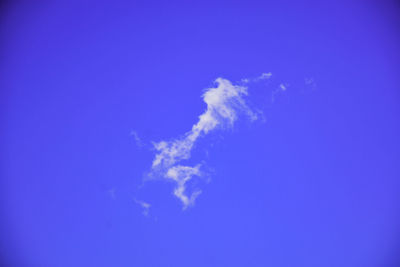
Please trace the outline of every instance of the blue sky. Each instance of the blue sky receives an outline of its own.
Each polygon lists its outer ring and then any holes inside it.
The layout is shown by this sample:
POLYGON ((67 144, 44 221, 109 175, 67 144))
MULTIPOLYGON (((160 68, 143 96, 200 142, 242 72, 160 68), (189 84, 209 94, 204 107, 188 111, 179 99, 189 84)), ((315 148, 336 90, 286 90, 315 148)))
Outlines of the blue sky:
POLYGON ((38 4, 21 1, 1 5, 0 96, 1 105, 0 254, 5 266, 288 266, 399 266, 398 251, 400 236, 400 152, 399 34, 399 4, 389 1, 337 1, 333 2, 309 1, 201 1, 194 3, 179 1, 130 1, 111 3, 42 2, 38 4), (173 144, 182 143, 194 130, 196 124, 199 134, 181 156, 171 156, 173 144), (180 166, 198 167, 183 186, 185 190, 174 194, 179 185, 180 166), (219 88, 229 92, 248 91, 229 98, 224 94, 205 99, 206 93, 219 88), (201 114, 208 114, 219 123, 205 132, 209 120, 201 121, 201 114), (235 119, 222 115, 221 106, 233 112, 235 119), (155 159, 162 154, 161 164, 154 164, 155 159), (271 73, 271 77, 260 79, 262 73, 271 73), (223 87, 217 78, 227 82, 223 87))

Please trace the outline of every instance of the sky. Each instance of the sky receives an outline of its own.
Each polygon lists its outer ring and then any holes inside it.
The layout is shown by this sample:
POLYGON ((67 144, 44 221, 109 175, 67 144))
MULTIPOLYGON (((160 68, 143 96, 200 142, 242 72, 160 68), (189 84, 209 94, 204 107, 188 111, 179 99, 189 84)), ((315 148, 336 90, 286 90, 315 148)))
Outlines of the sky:
POLYGON ((207 1, 114 1, 110 2, 40 1, 36 3, 29 1, 3 2, 0 7, 0 218, 0 258, 2 266, 35 267, 222 266, 260 266, 399 267, 400 225, 400 74, 399 4, 394 1, 207 1))

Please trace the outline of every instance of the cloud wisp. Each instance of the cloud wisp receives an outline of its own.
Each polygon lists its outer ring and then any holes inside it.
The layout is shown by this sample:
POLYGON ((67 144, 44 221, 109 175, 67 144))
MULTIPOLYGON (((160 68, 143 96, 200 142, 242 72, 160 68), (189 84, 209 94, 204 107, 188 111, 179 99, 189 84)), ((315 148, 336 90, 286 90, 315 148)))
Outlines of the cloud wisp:
POLYGON ((130 134, 134 139, 136 144, 138 147, 142 147, 144 144, 143 142, 136 131, 132 130, 130 134))
MULTIPOLYGON (((208 134, 212 131, 218 129, 222 129, 226 127, 232 127, 242 113, 252 121, 257 120, 259 114, 251 109, 246 102, 245 98, 248 94, 246 86, 232 84, 229 80, 221 78, 215 79, 216 87, 207 88, 202 97, 207 106, 206 110, 198 117, 198 122, 192 126, 191 130, 186 133, 183 137, 168 141, 163 141, 152 143, 157 152, 152 163, 151 173, 155 174, 175 183, 174 194, 182 203, 184 209, 194 204, 196 198, 201 192, 201 190, 195 190, 189 194, 186 189, 189 181, 195 177, 202 177, 201 164, 190 166, 182 165, 181 161, 189 159, 193 148, 196 142, 199 138, 208 134)), ((269 78, 272 74, 262 74, 261 79, 269 78)))
POLYGON ((149 214, 149 210, 151 206, 149 203, 139 200, 134 199, 135 203, 136 203, 141 206, 143 210, 142 213, 144 216, 148 216, 149 214))

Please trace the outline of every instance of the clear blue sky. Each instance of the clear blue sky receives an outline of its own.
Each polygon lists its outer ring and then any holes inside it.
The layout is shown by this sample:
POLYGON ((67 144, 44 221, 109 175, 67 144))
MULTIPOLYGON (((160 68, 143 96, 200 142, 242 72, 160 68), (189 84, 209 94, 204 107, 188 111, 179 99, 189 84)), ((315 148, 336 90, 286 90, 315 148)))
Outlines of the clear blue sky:
POLYGON ((22 1, 1 5, 0 90, 1 117, 0 146, 0 256, 4 266, 31 267, 113 267, 182 266, 361 267, 399 266, 400 226, 400 74, 399 3, 388 1, 151 1, 100 2, 22 1), (198 140, 189 163, 202 163, 203 177, 197 177, 192 186, 203 190, 192 206, 183 210, 181 201, 173 195, 174 184, 161 178, 145 181, 156 153, 151 146, 152 141, 173 140, 188 132, 207 107, 201 96, 206 88, 213 87, 215 78, 222 77, 236 83, 245 78, 254 78, 272 72, 271 80, 249 84, 248 103, 264 113, 265 119, 252 122, 241 117, 232 128, 218 129, 198 140), (147 216, 138 201, 151 203, 147 216), (287 91, 272 96, 281 83, 287 87, 287 91), (132 130, 141 139, 142 145, 136 143, 132 130))

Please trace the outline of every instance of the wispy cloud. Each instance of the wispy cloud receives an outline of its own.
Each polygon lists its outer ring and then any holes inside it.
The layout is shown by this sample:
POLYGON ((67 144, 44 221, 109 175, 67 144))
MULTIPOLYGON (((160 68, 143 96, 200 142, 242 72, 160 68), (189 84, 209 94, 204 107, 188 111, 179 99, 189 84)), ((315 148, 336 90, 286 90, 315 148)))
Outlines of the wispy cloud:
POLYGON ((195 167, 191 167, 187 166, 178 165, 173 167, 169 168, 166 174, 166 178, 171 179, 176 182, 176 186, 174 190, 174 195, 181 200, 185 208, 194 203, 196 198, 201 192, 201 190, 196 190, 189 196, 184 193, 186 188, 185 184, 194 176, 200 176, 201 174, 199 169, 201 165, 196 165, 195 167))
POLYGON ((280 83, 278 87, 271 91, 271 102, 274 103, 278 95, 279 95, 287 91, 289 86, 289 84, 286 84, 280 83))
POLYGON ((135 142, 138 147, 142 147, 143 145, 143 143, 140 137, 139 136, 136 131, 132 130, 130 134, 134 138, 135 142))
POLYGON ((272 74, 271 72, 267 73, 262 73, 257 79, 261 80, 266 79, 267 79, 271 78, 272 74))
POLYGON ((143 210, 142 214, 145 216, 148 216, 149 214, 149 210, 151 206, 152 205, 148 203, 143 201, 134 199, 135 203, 136 203, 141 206, 143 210))
MULTIPOLYGON (((247 86, 236 85, 232 84, 229 80, 221 78, 215 79, 216 87, 208 88, 202 96, 203 100, 207 106, 206 110, 198 117, 198 122, 192 126, 191 130, 186 133, 182 138, 178 138, 171 141, 163 141, 152 143, 157 152, 152 163, 152 173, 159 175, 168 180, 175 182, 176 186, 174 190, 174 194, 182 203, 184 209, 194 204, 196 197, 202 192, 199 190, 195 190, 190 194, 186 192, 187 184, 192 178, 196 176, 200 177, 202 174, 200 170, 201 165, 191 166, 187 166, 179 164, 182 160, 189 159, 194 145, 199 138, 206 135, 212 131, 218 129, 222 129, 226 127, 232 127, 240 114, 244 114, 251 120, 257 120, 259 114, 250 109, 244 98, 248 95, 247 86)), ((270 78, 271 73, 265 73, 255 79, 251 79, 251 81, 270 78)))
POLYGON ((253 78, 244 78, 240 81, 243 83, 246 83, 257 82, 261 80, 271 79, 270 78, 272 77, 272 73, 270 72, 266 73, 262 73, 260 76, 253 78))
POLYGON ((315 91, 317 89, 317 85, 315 80, 313 79, 315 78, 310 77, 312 78, 305 78, 304 81, 306 86, 308 86, 311 91, 315 91))

